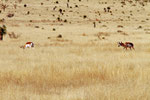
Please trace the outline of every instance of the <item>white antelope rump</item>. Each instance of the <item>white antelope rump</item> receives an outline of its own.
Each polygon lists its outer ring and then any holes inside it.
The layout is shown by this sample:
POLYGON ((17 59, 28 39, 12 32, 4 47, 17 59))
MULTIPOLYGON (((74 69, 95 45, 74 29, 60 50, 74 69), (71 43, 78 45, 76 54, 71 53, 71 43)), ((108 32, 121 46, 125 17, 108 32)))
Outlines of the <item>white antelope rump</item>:
POLYGON ((123 46, 121 47, 125 47, 123 48, 127 50, 127 48, 130 48, 130 50, 134 49, 134 44, 130 42, 124 42, 126 43, 118 42, 118 47, 123 46))
POLYGON ((21 46, 19 47, 24 49, 27 48, 33 48, 34 47, 34 43, 32 42, 26 42, 27 43, 23 46, 21 46))

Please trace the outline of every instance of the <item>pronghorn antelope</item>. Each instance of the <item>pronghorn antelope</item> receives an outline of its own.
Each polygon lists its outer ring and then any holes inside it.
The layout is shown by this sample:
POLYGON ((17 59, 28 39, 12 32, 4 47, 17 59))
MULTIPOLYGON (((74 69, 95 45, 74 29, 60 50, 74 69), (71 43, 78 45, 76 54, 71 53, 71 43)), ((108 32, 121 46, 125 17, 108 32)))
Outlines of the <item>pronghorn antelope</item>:
POLYGON ((118 45, 118 47, 123 46, 121 47, 125 47, 123 48, 127 50, 127 48, 129 48, 131 49, 129 50, 134 49, 134 44, 130 42, 124 42, 126 43, 119 42, 118 45))
POLYGON ((19 47, 25 49, 26 48, 30 48, 34 47, 34 43, 32 42, 25 42, 27 43, 23 46, 21 46, 19 47))

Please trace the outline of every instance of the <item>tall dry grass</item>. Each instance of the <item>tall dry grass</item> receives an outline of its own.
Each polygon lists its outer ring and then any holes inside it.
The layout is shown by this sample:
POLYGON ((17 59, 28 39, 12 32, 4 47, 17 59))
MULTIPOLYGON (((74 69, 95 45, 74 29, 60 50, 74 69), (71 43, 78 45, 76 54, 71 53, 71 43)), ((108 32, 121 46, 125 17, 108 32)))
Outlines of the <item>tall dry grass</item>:
POLYGON ((149 73, 150 71, 149 64, 150 66, 150 61, 149 48, 137 47, 135 51, 126 51, 121 49, 123 48, 118 48, 116 44, 98 43, 91 46, 90 44, 85 44, 81 46, 76 44, 66 45, 62 47, 58 46, 44 47, 38 47, 38 46, 33 49, 27 49, 25 50, 16 48, 16 46, 8 47, 1 47, 0 56, 1 54, 0 61, 0 96, 1 100, 29 100, 33 99, 42 100, 52 99, 59 100, 142 100, 149 99, 150 85, 149 81, 150 77, 149 73))

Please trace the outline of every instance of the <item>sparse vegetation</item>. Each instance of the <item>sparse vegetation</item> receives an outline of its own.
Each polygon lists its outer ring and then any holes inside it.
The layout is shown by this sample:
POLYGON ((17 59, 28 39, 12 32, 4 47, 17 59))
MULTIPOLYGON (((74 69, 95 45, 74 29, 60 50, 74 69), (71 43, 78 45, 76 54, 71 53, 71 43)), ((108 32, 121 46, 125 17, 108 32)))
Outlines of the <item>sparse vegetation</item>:
POLYGON ((85 15, 82 17, 85 19, 88 17, 85 15))
POLYGON ((27 7, 27 4, 24 4, 24 7, 27 7))
POLYGON ((12 13, 10 13, 6 16, 10 18, 14 16, 14 14, 12 13))
POLYGON ((119 28, 123 28, 123 26, 121 25, 116 26, 119 28))
POLYGON ((53 31, 56 31, 55 27, 54 29, 53 27, 53 31))
POLYGON ((8 5, 4 4, 2 4, 0 5, 2 10, 5 11, 6 9, 7 7, 8 9, 8 5))
POLYGON ((58 38, 62 38, 62 35, 60 34, 56 37, 58 38))

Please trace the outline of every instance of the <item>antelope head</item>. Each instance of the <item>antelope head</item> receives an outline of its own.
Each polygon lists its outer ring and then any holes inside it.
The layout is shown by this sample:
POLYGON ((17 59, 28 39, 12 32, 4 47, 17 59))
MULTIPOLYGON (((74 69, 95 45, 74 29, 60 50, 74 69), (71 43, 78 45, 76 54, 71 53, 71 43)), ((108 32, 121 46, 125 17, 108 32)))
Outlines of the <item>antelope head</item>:
POLYGON ((122 44, 122 42, 118 42, 118 46, 119 48, 122 44))

